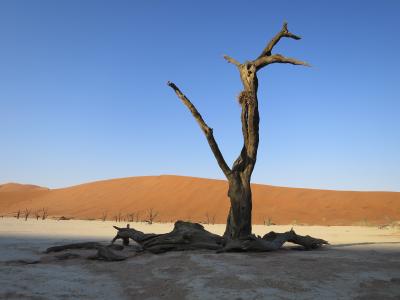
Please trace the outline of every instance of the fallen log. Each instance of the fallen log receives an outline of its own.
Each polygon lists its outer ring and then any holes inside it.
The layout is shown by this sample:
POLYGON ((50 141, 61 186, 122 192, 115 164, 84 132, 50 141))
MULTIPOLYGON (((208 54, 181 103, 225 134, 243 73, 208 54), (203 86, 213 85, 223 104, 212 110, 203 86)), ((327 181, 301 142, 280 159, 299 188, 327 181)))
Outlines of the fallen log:
POLYGON ((126 228, 121 228, 116 226, 112 226, 117 230, 117 235, 115 236, 111 242, 111 244, 115 244, 113 243, 118 239, 122 239, 125 246, 129 245, 129 239, 131 239, 138 243, 141 243, 145 241, 154 237, 159 236, 158 234, 146 234, 140 231, 130 228, 129 224, 128 223, 126 228))
POLYGON ((303 236, 297 235, 293 229, 289 231, 284 233, 276 233, 272 231, 266 234, 262 238, 251 235, 245 238, 231 240, 227 240, 225 247, 217 252, 238 252, 242 251, 251 252, 262 252, 275 251, 281 248, 286 242, 290 242, 302 246, 306 250, 316 249, 321 247, 325 244, 328 244, 328 242, 322 239, 314 238, 310 236, 303 236))
POLYGON ((290 242, 301 246, 305 248, 303 249, 309 250, 316 249, 329 244, 326 240, 315 238, 312 237, 308 235, 304 236, 298 235, 295 233, 293 229, 286 233, 276 233, 272 231, 264 235, 262 239, 263 239, 267 241, 276 240, 280 238, 283 239, 287 237, 287 242, 290 242), (286 235, 284 234, 288 234, 288 235, 284 237, 281 235, 286 235))
MULTIPOLYGON (((67 250, 97 250, 97 254, 88 258, 90 259, 102 260, 109 261, 118 261, 125 260, 127 257, 115 254, 112 250, 121 250, 125 247, 118 245, 103 245, 97 242, 83 242, 81 243, 77 243, 69 244, 58 246, 51 247, 46 249, 45 253, 59 252, 67 250)), ((76 254, 67 253, 64 255, 57 256, 57 258, 62 259, 68 259, 73 257, 77 257, 76 254)))
POLYGON ((58 252, 66 250, 79 249, 97 249, 102 246, 100 243, 96 242, 83 242, 81 243, 77 243, 69 244, 58 246, 51 247, 47 249, 46 249, 45 253, 58 252))

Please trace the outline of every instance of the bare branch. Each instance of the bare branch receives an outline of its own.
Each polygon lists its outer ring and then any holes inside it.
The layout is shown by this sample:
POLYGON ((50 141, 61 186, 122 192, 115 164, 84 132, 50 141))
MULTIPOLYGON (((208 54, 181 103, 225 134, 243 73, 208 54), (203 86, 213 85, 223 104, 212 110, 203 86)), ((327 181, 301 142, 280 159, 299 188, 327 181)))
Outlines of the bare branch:
POLYGON ((256 66, 257 71, 262 68, 270 64, 275 63, 287 63, 295 65, 301 65, 310 67, 311 65, 306 62, 298 60, 294 58, 285 57, 279 54, 273 54, 275 55, 261 57, 254 61, 254 65, 256 66))
POLYGON ((224 55, 224 59, 228 61, 228 62, 233 64, 237 66, 240 66, 240 63, 236 60, 233 58, 226 55, 224 55))
POLYGON ((213 135, 213 131, 205 122, 200 114, 196 108, 184 94, 180 90, 174 83, 168 81, 168 85, 172 88, 183 103, 190 111, 204 133, 206 137, 210 147, 216 159, 218 164, 226 177, 230 177, 231 171, 225 160, 213 135))
POLYGON ((297 40, 301 39, 301 37, 294 34, 290 33, 287 27, 287 22, 284 22, 281 31, 276 34, 267 45, 258 58, 260 58, 266 56, 270 56, 273 48, 280 40, 283 37, 291 38, 297 40))

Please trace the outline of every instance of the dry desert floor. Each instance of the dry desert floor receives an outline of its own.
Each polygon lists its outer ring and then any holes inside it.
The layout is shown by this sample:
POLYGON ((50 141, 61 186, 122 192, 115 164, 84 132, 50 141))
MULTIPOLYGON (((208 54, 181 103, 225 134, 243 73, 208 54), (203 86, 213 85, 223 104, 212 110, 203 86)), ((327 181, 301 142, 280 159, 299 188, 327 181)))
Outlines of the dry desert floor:
MULTIPOLYGON (((157 255, 148 253, 139 254, 121 262, 105 262, 89 260, 79 257, 59 260, 59 254, 52 255, 43 253, 47 247, 66 243, 92 240, 109 242, 116 233, 111 225, 119 225, 114 222, 88 221, 25 220, 9 218, 0 218, 0 299, 400 299, 400 230, 394 227, 318 226, 295 226, 294 230, 300 234, 307 234, 328 240, 331 245, 315 251, 301 251, 288 244, 283 250, 267 253, 229 253, 217 254, 211 251, 175 252, 157 255)), ((172 230, 173 224, 159 224, 131 223, 131 227, 146 232, 162 233, 172 230)), ((270 231, 282 232, 290 229, 291 225, 268 226, 256 225, 252 231, 260 235, 270 231)), ((205 225, 207 230, 219 234, 223 233, 224 225, 205 225)), ((68 251, 81 255, 89 250, 68 251)))

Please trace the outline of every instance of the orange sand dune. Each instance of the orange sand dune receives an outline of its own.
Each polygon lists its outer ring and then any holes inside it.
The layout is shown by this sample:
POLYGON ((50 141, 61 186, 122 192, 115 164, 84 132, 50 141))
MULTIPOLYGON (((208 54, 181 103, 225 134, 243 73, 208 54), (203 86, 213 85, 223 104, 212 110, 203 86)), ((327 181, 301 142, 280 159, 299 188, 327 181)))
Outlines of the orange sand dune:
MULTIPOLYGON (((120 212, 124 217, 128 214, 139 212, 139 219, 144 220, 147 216, 147 212, 150 208, 159 213, 156 221, 174 221, 178 219, 205 222, 207 214, 218 223, 224 223, 229 207, 229 200, 227 196, 227 181, 177 176, 144 176, 100 181, 54 190, 33 186, 13 184, 0 185, 0 215, 10 215, 21 209, 29 208, 31 211, 47 208, 50 216, 63 216, 84 219, 100 219, 103 213, 107 213, 107 219, 114 219, 120 212)), ((253 223, 262 224, 269 221, 276 224, 292 224, 349 225, 386 224, 400 220, 400 192, 360 192, 323 190, 292 188, 253 184, 253 223)))

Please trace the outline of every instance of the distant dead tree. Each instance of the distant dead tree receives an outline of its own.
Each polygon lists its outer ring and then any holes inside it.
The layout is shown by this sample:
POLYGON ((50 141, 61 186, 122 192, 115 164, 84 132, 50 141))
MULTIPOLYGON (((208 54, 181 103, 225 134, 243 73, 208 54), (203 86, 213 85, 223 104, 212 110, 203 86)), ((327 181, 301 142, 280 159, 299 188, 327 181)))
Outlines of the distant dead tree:
POLYGON ((37 221, 38 219, 39 221, 40 215, 41 217, 40 211, 41 210, 35 210, 34 214, 37 221))
POLYGON ((21 210, 19 209, 16 213, 15 218, 18 219, 19 219, 21 214, 21 210))
POLYGON ((42 208, 41 212, 42 214, 42 220, 45 220, 47 218, 48 214, 48 209, 46 208, 42 208))
POLYGON ((127 216, 128 222, 134 222, 135 218, 135 213, 134 212, 132 213, 128 213, 127 216))
POLYGON ((136 220, 135 218, 136 222, 138 222, 141 220, 139 219, 140 215, 140 211, 137 211, 136 214, 136 220))
POLYGON ((106 211, 102 213, 101 219, 103 222, 106 221, 107 217, 107 212, 106 211))
POLYGON ((26 222, 31 212, 31 209, 27 209, 27 207, 24 212, 24 218, 26 222))
POLYGON ((117 216, 118 218, 118 222, 121 222, 122 220, 122 213, 120 212, 119 211, 117 216))
POLYGON ((154 221, 157 216, 158 216, 158 212, 154 211, 153 208, 149 208, 151 209, 148 209, 147 214, 146 222, 151 225, 154 221))
POLYGON ((114 218, 116 222, 121 222, 123 218, 122 213, 121 214, 120 210, 114 218))
POLYGON ((211 215, 207 212, 206 215, 206 224, 210 224, 214 225, 215 223, 215 214, 211 215))
POLYGON ((266 217, 268 218, 264 219, 264 225, 269 226, 274 225, 276 224, 272 222, 272 218, 270 217, 266 217))

